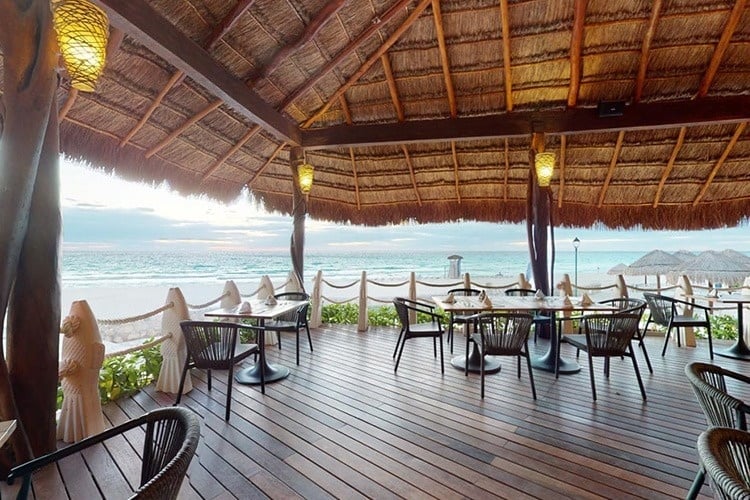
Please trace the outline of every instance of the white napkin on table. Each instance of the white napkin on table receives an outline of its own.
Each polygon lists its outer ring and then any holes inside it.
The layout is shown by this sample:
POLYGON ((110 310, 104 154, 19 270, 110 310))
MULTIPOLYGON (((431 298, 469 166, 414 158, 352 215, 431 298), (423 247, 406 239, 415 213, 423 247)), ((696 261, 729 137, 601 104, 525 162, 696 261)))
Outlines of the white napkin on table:
POLYGON ((539 289, 538 289, 535 294, 535 296, 537 300, 541 300, 545 298, 545 296, 543 292, 539 289))
POLYGON ((274 306, 278 304, 277 300, 273 295, 269 295, 269 296, 265 301, 265 305, 270 306, 274 306))
POLYGON ((252 308, 250 303, 246 301, 243 301, 240 305, 239 309, 238 310, 239 313, 250 313, 252 312, 252 308))
POLYGON ((594 303, 590 296, 585 292, 584 292, 581 299, 581 305, 585 307, 592 305, 594 303))
POLYGON ((445 299, 444 302, 450 304, 455 303, 455 297, 453 293, 449 293, 445 299))
POLYGON ((569 296, 566 294, 563 301, 563 307, 566 308, 572 308, 573 306, 573 304, 569 296))

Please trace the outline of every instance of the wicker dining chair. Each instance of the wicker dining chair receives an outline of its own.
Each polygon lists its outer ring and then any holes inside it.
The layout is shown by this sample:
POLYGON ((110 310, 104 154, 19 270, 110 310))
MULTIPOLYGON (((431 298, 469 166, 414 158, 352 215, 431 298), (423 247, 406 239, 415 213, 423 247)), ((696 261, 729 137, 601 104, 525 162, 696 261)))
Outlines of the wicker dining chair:
POLYGON ((709 478, 716 498, 724 500, 750 500, 750 433, 738 429, 722 427, 713 427, 701 433, 697 441, 698 454, 709 478))
MULTIPOLYGON (((450 310, 447 337, 446 341, 449 345, 450 352, 453 353, 454 333, 454 324, 464 325, 471 324, 474 320, 475 314, 460 314, 450 310)), ((448 290, 448 294, 452 294, 455 296, 465 297, 470 296, 478 296, 481 294, 481 290, 472 288, 456 288, 448 290)))
POLYGON ((393 356, 398 355, 394 369, 394 373, 397 371, 405 344, 408 339, 416 338, 433 337, 433 344, 434 356, 437 357, 437 344, 439 344, 440 353, 441 373, 444 373, 443 338, 442 338, 444 331, 442 325, 441 316, 435 312, 435 307, 421 302, 399 297, 397 297, 392 300, 401 324, 401 328, 393 356), (409 311, 428 316, 430 319, 430 323, 412 323, 409 318, 409 311))
POLYGON ((639 314, 639 325, 635 333, 633 338, 638 341, 640 349, 641 349, 650 373, 654 372, 646 348, 644 341, 646 329, 640 329, 640 321, 647 306, 647 302, 643 299, 622 297, 598 301, 598 303, 604 305, 611 305, 617 307, 618 312, 639 314))
MULTIPOLYGON (((263 330, 259 327, 237 323, 205 321, 181 321, 181 325, 187 348, 188 355, 186 359, 181 377, 175 405, 180 402, 186 377, 190 368, 207 369, 208 390, 211 390, 212 382, 211 369, 228 370, 225 421, 230 419, 230 411, 234 365, 251 355, 265 355, 263 347, 256 344, 240 344, 238 333, 240 329, 255 331, 263 330)), ((265 392, 265 381, 263 377, 263 370, 260 370, 261 376, 261 392, 265 392)))
MULTIPOLYGON (((533 340, 536 344, 538 336, 538 330, 540 325, 549 324, 552 318, 551 316, 544 315, 537 311, 532 312, 533 317, 534 335, 533 340)), ((522 288, 511 288, 504 291, 505 295, 508 296, 525 297, 530 296, 534 296, 536 292, 535 290, 522 288)))
POLYGON ((296 364, 299 365, 299 355, 300 349, 299 345, 300 339, 300 330, 304 327, 306 331, 311 354, 313 351, 313 346, 308 322, 309 294, 302 292, 287 292, 274 295, 277 300, 300 301, 305 301, 305 304, 290 312, 280 316, 271 321, 266 322, 265 327, 267 331, 273 331, 277 332, 278 338, 278 346, 281 350, 281 333, 286 332, 294 332, 296 335, 296 364))
POLYGON ((677 329, 677 336, 678 348, 681 344, 679 329, 687 327, 702 327, 707 330, 710 359, 714 360, 710 316, 710 308, 701 305, 671 297, 644 291, 643 295, 648 304, 650 315, 644 329, 644 333, 651 322, 666 328, 666 334, 661 356, 665 355, 672 329, 677 329), (686 307, 700 310, 703 315, 681 314, 677 307, 686 307))
POLYGON ((157 409, 122 424, 43 456, 31 460, 12 469, 7 477, 7 483, 12 484, 16 478, 23 478, 23 482, 17 496, 18 500, 27 498, 31 485, 32 473, 47 465, 55 463, 73 454, 81 452, 115 436, 122 436, 125 432, 138 427, 145 426, 145 436, 143 440, 140 485, 131 498, 149 500, 176 499, 190 462, 195 453, 200 436, 200 422, 194 411, 181 407, 170 407, 157 409))
MULTIPOLYGON (((481 358, 480 370, 481 386, 481 399, 485 394, 485 356, 517 356, 517 377, 521 378, 521 358, 525 356, 533 399, 536 399, 536 393, 528 346, 528 338, 533 319, 532 315, 527 313, 497 313, 484 313, 478 316, 479 332, 472 335, 472 339, 475 343, 481 358)), ((467 347, 465 373, 468 374, 468 363, 469 355, 467 347)))
MULTIPOLYGON (((593 357, 603 357, 607 360, 612 357, 630 357, 632 362, 643 400, 647 399, 646 394, 632 345, 632 340, 636 334, 641 315, 637 313, 625 312, 617 312, 610 314, 589 314, 581 317, 581 328, 582 334, 566 335, 563 338, 574 347, 587 353, 593 399, 597 400, 593 364, 593 357)), ((605 360, 605 376, 609 378, 609 364, 605 360)))
MULTIPOLYGON (((740 399, 731 394, 728 388, 727 380, 731 381, 733 387, 743 387, 750 390, 750 377, 712 364, 693 362, 685 366, 685 374, 696 396, 698 402, 705 416, 708 427, 729 427, 746 431, 750 406, 740 399)), ((696 498, 705 480, 705 469, 700 465, 686 499, 692 499, 696 498)))

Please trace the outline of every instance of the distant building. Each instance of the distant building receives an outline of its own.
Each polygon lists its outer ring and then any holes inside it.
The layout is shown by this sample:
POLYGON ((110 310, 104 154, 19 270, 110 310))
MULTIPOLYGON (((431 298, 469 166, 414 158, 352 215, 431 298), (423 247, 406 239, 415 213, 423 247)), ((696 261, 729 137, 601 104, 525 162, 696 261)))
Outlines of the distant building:
POLYGON ((449 264, 448 278, 461 278, 461 261, 463 257, 459 255, 452 255, 448 257, 450 265, 449 264))

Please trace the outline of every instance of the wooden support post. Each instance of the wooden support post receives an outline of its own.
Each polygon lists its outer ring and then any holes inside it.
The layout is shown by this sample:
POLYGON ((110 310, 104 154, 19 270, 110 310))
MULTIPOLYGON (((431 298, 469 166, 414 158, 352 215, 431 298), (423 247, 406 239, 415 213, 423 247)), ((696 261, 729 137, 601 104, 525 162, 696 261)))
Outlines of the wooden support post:
POLYGON ((363 270, 361 275, 359 297, 358 325, 357 332, 363 332, 367 331, 369 324, 367 301, 368 301, 367 294, 367 273, 363 270))
POLYGON ((290 166, 292 178, 293 206, 293 231, 290 244, 290 250, 293 267, 304 292, 304 251, 305 221, 307 213, 307 196, 301 192, 298 175, 298 167, 304 163, 304 152, 302 148, 298 147, 290 147, 290 166))

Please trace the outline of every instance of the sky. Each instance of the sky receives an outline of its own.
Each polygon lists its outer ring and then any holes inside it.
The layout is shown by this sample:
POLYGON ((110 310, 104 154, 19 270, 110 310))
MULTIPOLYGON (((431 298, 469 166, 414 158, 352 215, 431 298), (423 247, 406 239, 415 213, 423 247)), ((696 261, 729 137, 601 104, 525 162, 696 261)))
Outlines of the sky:
MULTIPOLYGON (((63 210, 63 249, 181 250, 185 251, 288 252, 292 223, 291 216, 263 211, 246 197, 227 205, 202 197, 184 197, 170 190, 167 184, 156 186, 124 181, 102 171, 64 159, 61 170, 61 199, 63 210)), ((525 225, 470 222, 438 224, 410 224, 381 227, 347 226, 308 218, 306 225, 305 252, 318 253, 352 252, 361 249, 370 252, 424 251, 428 241, 430 251, 452 253, 471 251, 471 242, 481 242, 481 251, 526 251, 527 245, 525 225)), ((686 250, 696 251, 731 248, 750 252, 750 230, 746 227, 699 231, 658 231, 594 229, 555 228, 556 251, 573 251, 572 240, 577 237, 581 241, 579 251, 648 251, 657 248, 667 251, 686 250)))

